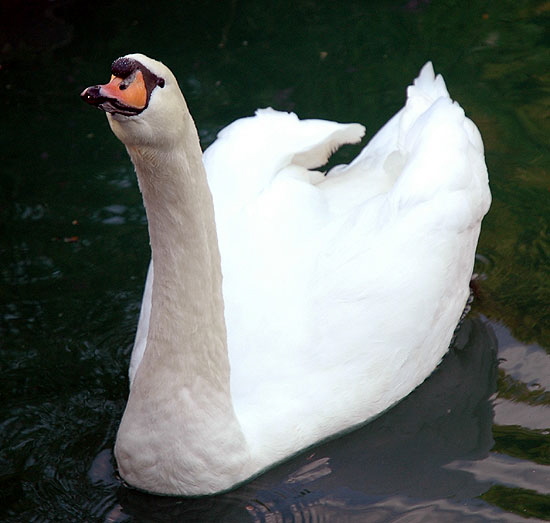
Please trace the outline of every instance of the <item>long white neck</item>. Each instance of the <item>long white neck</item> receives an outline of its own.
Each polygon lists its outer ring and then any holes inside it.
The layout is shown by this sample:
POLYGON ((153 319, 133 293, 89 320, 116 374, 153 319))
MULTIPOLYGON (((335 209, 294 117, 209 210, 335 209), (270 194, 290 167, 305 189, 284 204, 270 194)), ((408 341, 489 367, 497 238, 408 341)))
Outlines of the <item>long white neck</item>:
POLYGON ((135 166, 147 213, 154 271, 152 305, 146 351, 136 374, 117 438, 116 455, 122 476, 130 483, 146 490, 192 494, 195 484, 202 485, 202 470, 211 478, 213 492, 218 489, 217 480, 227 485, 227 476, 240 475, 248 460, 247 447, 233 409, 230 390, 230 376, 222 291, 222 278, 212 199, 208 186, 196 129, 187 112, 176 147, 165 150, 144 145, 126 146, 135 166))
POLYGON ((222 291, 222 279, 212 200, 207 183, 196 132, 190 132, 184 138, 185 149, 161 152, 142 147, 127 147, 136 169, 147 213, 154 270, 152 309, 146 351, 139 374, 158 371, 157 367, 168 362, 182 377, 179 381, 194 381, 200 376, 217 389, 223 389, 229 399, 229 373, 222 291))

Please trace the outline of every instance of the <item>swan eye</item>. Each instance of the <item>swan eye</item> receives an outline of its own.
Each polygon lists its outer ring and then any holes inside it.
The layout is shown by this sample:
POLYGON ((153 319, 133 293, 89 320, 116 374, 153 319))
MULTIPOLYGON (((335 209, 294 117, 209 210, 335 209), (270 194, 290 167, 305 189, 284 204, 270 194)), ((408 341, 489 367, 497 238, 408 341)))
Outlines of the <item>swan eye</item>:
POLYGON ((158 79, 157 77, 157 84, 160 88, 164 88, 165 84, 165 80, 164 79, 159 77, 158 79))

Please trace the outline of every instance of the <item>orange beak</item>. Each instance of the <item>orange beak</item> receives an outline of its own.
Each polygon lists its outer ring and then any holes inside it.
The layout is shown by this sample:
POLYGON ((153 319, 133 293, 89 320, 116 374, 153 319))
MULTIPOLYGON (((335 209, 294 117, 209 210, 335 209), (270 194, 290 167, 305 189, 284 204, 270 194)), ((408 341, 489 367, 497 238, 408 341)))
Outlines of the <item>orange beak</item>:
POLYGON ((122 102, 126 105, 138 109, 142 109, 146 106, 147 98, 147 92, 142 72, 138 70, 132 81, 128 85, 124 80, 113 75, 109 83, 101 86, 106 97, 115 98, 122 102))
POLYGON ((134 74, 124 79, 113 75, 109 83, 90 87, 84 90, 81 94, 81 98, 88 103, 110 113, 119 113, 128 116, 139 114, 145 108, 147 104, 148 93, 143 74, 139 69, 134 74))

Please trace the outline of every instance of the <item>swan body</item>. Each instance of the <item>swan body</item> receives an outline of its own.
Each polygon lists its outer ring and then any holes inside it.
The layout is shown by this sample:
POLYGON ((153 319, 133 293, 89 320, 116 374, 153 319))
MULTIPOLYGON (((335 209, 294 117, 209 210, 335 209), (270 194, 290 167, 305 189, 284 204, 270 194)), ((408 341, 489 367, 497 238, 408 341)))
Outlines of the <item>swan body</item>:
POLYGON ((365 131, 361 125, 298 119, 297 115, 265 109, 226 127, 202 156, 196 129, 173 74, 162 64, 138 53, 114 61, 112 82, 84 90, 83 99, 106 110, 112 130, 124 143, 135 166, 148 217, 152 256, 130 368, 130 395, 116 440, 115 453, 121 475, 132 486, 151 492, 176 495, 203 495, 225 491, 305 448, 373 418, 406 396, 432 372, 447 350, 467 299, 481 221, 491 203, 481 135, 457 103, 451 100, 441 76, 436 77, 429 62, 409 89, 406 104, 373 138, 354 161, 325 173, 317 171, 341 144, 359 142, 365 131))

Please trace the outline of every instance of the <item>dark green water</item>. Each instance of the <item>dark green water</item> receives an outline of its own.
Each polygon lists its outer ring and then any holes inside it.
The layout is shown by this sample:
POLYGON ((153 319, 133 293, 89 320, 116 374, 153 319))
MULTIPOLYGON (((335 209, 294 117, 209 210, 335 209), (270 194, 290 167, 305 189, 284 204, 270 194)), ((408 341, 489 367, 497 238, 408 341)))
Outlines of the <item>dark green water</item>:
MULTIPOLYGON (((1 520, 12 521, 391 521, 514 521, 526 518, 550 519, 550 234, 548 122, 548 2, 539 1, 415 1, 343 2, 298 0, 274 2, 233 1, 177 2, 83 2, 69 0, 2 4, 0 91, 2 171, 0 182, 0 331, 2 381, 1 520), (206 146, 220 127, 265 105, 296 112, 301 116, 365 123, 369 137, 403 104, 406 87, 428 58, 445 77, 449 90, 483 132, 494 201, 480 237, 477 295, 473 310, 459 334, 457 344, 431 378, 396 407, 366 427, 306 452, 232 493, 198 500, 165 499, 132 492, 117 481, 110 453, 127 394, 127 368, 149 255, 144 211, 129 160, 99 112, 83 105, 78 96, 83 87, 108 80, 110 61, 129 52, 143 52, 164 61, 177 74, 206 146)), ((342 161, 356 152, 344 151, 342 161)))

